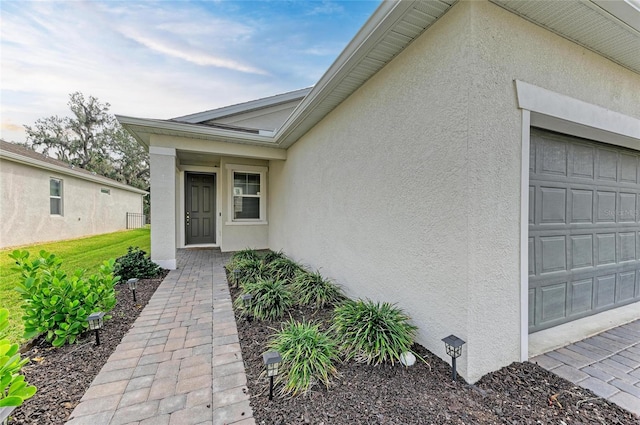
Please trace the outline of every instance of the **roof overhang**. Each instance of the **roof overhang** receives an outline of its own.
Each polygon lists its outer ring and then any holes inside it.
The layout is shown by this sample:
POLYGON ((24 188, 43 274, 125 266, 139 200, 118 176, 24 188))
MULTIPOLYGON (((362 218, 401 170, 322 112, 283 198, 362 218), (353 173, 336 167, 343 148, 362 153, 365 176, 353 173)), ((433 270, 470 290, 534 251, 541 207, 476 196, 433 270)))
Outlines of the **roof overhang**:
POLYGON ((489 0, 493 3, 536 24, 603 56, 636 73, 640 73, 640 2, 636 0, 572 0, 550 1, 496 0, 489 0))
MULTIPOLYGON (((132 133, 137 140, 148 147, 150 134, 160 134, 198 138, 235 143, 251 144, 286 149, 294 143, 372 77, 450 9, 458 0, 382 1, 382 3, 318 82, 306 95, 275 134, 251 134, 189 123, 177 123, 173 121, 154 120, 117 116, 118 120, 132 133)), ((640 73, 640 12, 634 5, 640 0, 565 0, 559 1, 491 0, 491 2, 577 43, 635 72, 640 73)), ((202 119, 195 114, 181 118, 202 119)))
POLYGON ((18 163, 72 177, 109 187, 116 188, 144 195, 149 194, 146 191, 97 175, 77 171, 73 168, 57 165, 42 161, 12 152, 0 150, 0 158, 6 160, 18 163))

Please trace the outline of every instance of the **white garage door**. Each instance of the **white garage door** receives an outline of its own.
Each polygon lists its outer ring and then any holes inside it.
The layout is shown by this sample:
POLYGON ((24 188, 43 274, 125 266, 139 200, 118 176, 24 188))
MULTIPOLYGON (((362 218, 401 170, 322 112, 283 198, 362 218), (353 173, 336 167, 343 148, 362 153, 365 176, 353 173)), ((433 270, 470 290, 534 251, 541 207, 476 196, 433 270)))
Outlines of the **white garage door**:
POLYGON ((531 130, 529 204, 529 331, 533 332, 640 300, 640 191, 640 152, 540 130, 531 130))

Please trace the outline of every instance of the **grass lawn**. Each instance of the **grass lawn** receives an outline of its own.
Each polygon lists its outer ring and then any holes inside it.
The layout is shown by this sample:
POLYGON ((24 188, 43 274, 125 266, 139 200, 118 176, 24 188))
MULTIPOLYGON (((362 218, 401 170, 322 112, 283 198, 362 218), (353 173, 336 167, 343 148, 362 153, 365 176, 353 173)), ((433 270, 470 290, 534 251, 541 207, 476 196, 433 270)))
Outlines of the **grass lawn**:
MULTIPOLYGON (((129 246, 136 246, 149 253, 150 249, 150 228, 138 229, 118 232, 78 239, 35 245, 19 248, 30 252, 30 258, 38 254, 42 249, 54 254, 63 261, 62 269, 69 274, 78 268, 87 269, 87 275, 97 272, 101 263, 110 258, 116 258, 125 254, 129 246)), ((8 309, 10 314, 9 338, 14 342, 21 343, 25 341, 22 337, 24 331, 22 321, 21 299, 15 288, 20 278, 19 272, 12 270, 14 263, 9 255, 14 249, 0 250, 0 307, 8 309)))

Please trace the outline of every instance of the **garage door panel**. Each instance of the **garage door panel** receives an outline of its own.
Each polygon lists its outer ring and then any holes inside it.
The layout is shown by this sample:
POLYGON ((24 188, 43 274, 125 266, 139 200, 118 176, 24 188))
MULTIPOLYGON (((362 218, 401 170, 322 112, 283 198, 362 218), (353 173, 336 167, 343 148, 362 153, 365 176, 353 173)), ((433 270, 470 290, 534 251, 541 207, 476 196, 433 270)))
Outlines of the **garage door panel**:
POLYGON ((570 236, 571 240, 571 248, 570 255, 571 261, 570 266, 572 270, 593 266, 593 235, 588 234, 586 235, 578 235, 570 236))
POLYGON ((620 157, 620 167, 621 171, 620 180, 621 182, 636 183, 638 182, 637 176, 638 166, 637 162, 638 158, 633 155, 622 154, 620 157))
POLYGON ((616 298, 616 302, 622 302, 629 301, 633 299, 635 295, 635 287, 636 271, 631 271, 629 272, 618 273, 617 289, 616 298))
POLYGON ((617 157, 618 155, 616 151, 605 149, 598 149, 598 157, 597 168, 598 172, 597 176, 599 180, 610 181, 617 181, 618 174, 617 171, 617 157))
POLYGON ((571 223, 593 223, 593 207, 594 191, 586 189, 570 189, 571 197, 570 210, 569 214, 571 223))
POLYGON ((616 261, 616 246, 615 233, 604 233, 596 235, 597 255, 597 265, 601 265, 614 264, 616 261))
POLYGON ((570 301, 570 315, 573 316, 581 314, 592 310, 593 306, 593 278, 589 278, 587 279, 579 280, 571 282, 570 289, 571 292, 569 297, 570 301))
POLYGON ((575 144, 572 146, 571 171, 570 175, 574 177, 592 179, 594 178, 594 161, 595 149, 591 146, 575 144))
POLYGON ((566 188, 546 187, 540 187, 541 208, 540 223, 551 224, 555 223, 558 224, 564 224, 566 221, 566 188))
POLYGON ((640 299, 640 228, 638 211, 640 199, 640 153, 632 150, 532 129, 531 146, 529 202, 529 328, 532 332, 602 311, 640 299))
POLYGON ((540 299, 541 319, 542 323, 552 322, 566 317, 566 282, 562 282, 554 285, 550 285, 540 288, 540 299))
POLYGON ((540 251, 541 263, 539 269, 541 274, 566 270, 566 240, 564 236, 555 236, 551 237, 540 237, 540 251))

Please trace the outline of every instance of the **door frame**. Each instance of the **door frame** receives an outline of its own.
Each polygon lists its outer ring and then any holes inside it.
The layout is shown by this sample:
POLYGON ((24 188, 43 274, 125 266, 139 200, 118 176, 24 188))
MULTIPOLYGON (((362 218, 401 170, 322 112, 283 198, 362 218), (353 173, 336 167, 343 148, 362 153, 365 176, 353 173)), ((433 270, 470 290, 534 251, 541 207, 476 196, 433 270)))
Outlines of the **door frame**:
POLYGON ((220 168, 218 167, 197 166, 181 165, 179 168, 179 177, 177 183, 178 202, 177 203, 177 216, 178 248, 195 247, 220 247, 222 234, 221 229, 222 224, 221 209, 221 205, 222 199, 221 195, 220 168), (216 243, 210 244, 186 244, 186 234, 184 225, 186 217, 186 208, 185 204, 186 200, 185 191, 186 177, 186 173, 191 173, 210 174, 214 175, 215 181, 216 198, 215 213, 216 232, 215 239, 216 243))
POLYGON ((640 119, 626 115, 518 80, 514 80, 517 95, 518 107, 521 111, 521 174, 520 227, 520 302, 521 306, 520 329, 520 360, 525 361, 529 358, 528 305, 529 284, 528 279, 528 239, 529 217, 529 191, 530 127, 536 127, 590 140, 638 150, 640 145, 640 119))

